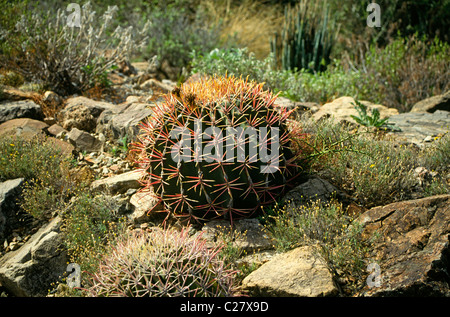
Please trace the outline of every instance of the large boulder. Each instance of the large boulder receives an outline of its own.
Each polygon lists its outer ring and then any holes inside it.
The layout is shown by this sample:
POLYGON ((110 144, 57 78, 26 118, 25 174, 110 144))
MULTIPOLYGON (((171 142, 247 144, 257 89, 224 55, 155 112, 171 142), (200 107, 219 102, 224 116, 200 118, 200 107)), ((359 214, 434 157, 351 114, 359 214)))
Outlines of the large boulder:
POLYGON ((10 234, 13 230, 17 228, 19 223, 19 216, 17 213, 19 209, 18 204, 18 199, 22 190, 21 187, 24 181, 23 177, 18 179, 8 180, 4 182, 0 183, 0 243, 3 243, 3 239, 10 234))
POLYGON ((12 101, 4 102, 0 104, 0 123, 2 123, 13 119, 22 118, 29 118, 33 119, 40 120, 44 119, 44 115, 42 111, 40 106, 30 100, 22 100, 18 101, 12 101))
POLYGON ((450 90, 445 93, 441 95, 436 95, 418 102, 412 107, 411 112, 427 112, 432 113, 438 110, 449 111, 450 111, 450 90))
POLYGON ((312 246, 299 247, 286 253, 277 255, 247 276, 243 281, 242 286, 244 290, 248 291, 250 295, 257 296, 277 297, 281 296, 286 297, 311 297, 334 296, 338 295, 338 289, 333 281, 333 277, 323 260, 318 257, 312 246))
POLYGON ((127 142, 131 142, 135 141, 140 129, 139 125, 141 122, 152 114, 151 105, 152 104, 127 102, 119 106, 117 109, 104 111, 100 116, 97 123, 97 133, 101 133, 109 140, 116 143, 125 137, 127 138, 127 142))
POLYGON ((371 237, 375 232, 380 237, 374 242, 373 250, 369 257, 370 261, 378 264, 380 276, 379 285, 366 286, 361 295, 366 296, 450 296, 450 249, 449 245, 450 231, 450 195, 440 195, 416 200, 399 202, 370 209, 360 216, 359 221, 364 227, 364 237, 371 237))
POLYGON ((81 96, 67 99, 65 102, 65 107, 58 113, 57 118, 61 126, 65 129, 70 131, 73 127, 87 132, 94 132, 96 128, 97 120, 100 115, 103 111, 115 108, 115 105, 105 102, 97 101, 81 96))
POLYGON ((389 132, 388 134, 392 136, 399 141, 408 144, 413 144, 419 147, 424 147, 426 143, 433 140, 437 136, 442 136, 450 131, 450 111, 437 110, 433 113, 423 112, 411 112, 394 115, 389 118, 389 122, 393 124, 402 131, 396 132, 389 132))
POLYGON ((5 136, 20 137, 25 139, 29 139, 33 138, 37 136, 42 136, 46 135, 46 131, 49 126, 44 122, 37 120, 26 118, 20 118, 18 119, 13 119, 0 124, 0 136, 5 136))
MULTIPOLYGON (((323 118, 332 117, 339 122, 345 122, 356 123, 356 121, 350 116, 353 115, 357 117, 360 116, 355 108, 356 103, 354 98, 345 96, 337 99, 329 103, 322 105, 317 112, 315 112, 312 116, 315 120, 319 120, 323 118)), ((363 104, 368 107, 368 114, 376 108, 380 113, 380 118, 382 119, 387 118, 393 115, 399 114, 398 110, 393 108, 389 108, 385 106, 371 103, 367 101, 359 101, 363 104)))
POLYGON ((5 256, 0 259, 0 283, 8 292, 15 296, 21 297, 46 296, 52 284, 59 280, 63 275, 66 270, 68 257, 63 244, 64 235, 61 232, 62 219, 57 217, 37 232, 21 247, 17 251, 8 252, 5 256))

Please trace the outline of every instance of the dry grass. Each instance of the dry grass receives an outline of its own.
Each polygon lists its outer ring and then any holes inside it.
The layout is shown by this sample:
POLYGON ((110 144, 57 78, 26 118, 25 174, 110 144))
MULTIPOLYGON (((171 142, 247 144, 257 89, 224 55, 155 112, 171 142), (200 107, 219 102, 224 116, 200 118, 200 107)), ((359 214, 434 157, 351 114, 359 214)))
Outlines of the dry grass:
POLYGON ((265 58, 270 52, 270 45, 269 38, 277 31, 281 29, 283 18, 283 11, 281 6, 275 5, 265 5, 258 1, 245 0, 240 2, 229 0, 214 1, 210 0, 203 0, 200 5, 204 8, 212 23, 221 23, 221 39, 225 42, 234 38, 238 44, 243 47, 247 47, 249 51, 254 53, 257 58, 265 58))

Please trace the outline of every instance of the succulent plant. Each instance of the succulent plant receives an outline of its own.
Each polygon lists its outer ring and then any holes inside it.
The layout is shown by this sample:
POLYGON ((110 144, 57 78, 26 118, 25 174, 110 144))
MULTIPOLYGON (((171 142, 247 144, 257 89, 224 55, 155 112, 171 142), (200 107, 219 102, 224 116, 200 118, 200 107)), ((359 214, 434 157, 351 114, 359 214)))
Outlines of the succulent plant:
POLYGON ((320 3, 303 0, 297 3, 294 7, 286 7, 285 14, 285 18, 281 34, 277 33, 271 41, 271 50, 281 67, 286 70, 308 70, 312 72, 324 71, 331 60, 330 55, 336 39, 337 31, 333 31, 335 28, 334 21, 329 22, 329 7, 325 4, 323 8, 320 8, 320 3))
POLYGON ((291 146, 291 139, 299 131, 288 128, 288 117, 290 112, 284 108, 273 106, 277 96, 268 91, 263 91, 263 85, 240 78, 215 76, 206 78, 175 88, 155 110, 153 115, 142 123, 140 136, 135 148, 140 154, 139 163, 143 171, 142 184, 146 187, 152 187, 169 214, 199 221, 221 218, 232 220, 240 218, 247 218, 257 214, 263 205, 273 203, 299 173, 294 152, 291 146))
POLYGON ((85 290, 89 296, 100 297, 185 297, 232 296, 236 290, 234 283, 234 276, 238 273, 226 268, 218 256, 221 246, 208 246, 200 234, 192 236, 189 235, 188 229, 178 231, 172 228, 168 229, 154 228, 151 232, 145 231, 132 233, 118 242, 112 250, 104 258, 97 271, 92 278, 92 285, 85 290))

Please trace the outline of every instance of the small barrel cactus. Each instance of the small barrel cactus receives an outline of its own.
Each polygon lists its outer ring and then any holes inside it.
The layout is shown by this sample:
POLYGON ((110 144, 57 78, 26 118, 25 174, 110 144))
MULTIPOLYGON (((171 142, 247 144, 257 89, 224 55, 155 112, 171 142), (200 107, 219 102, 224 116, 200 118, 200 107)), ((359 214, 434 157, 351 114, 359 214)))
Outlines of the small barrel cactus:
POLYGON ((165 206, 165 210, 176 216, 203 221, 219 218, 232 220, 256 215, 263 205, 273 203, 298 174, 298 169, 291 145, 292 130, 287 128, 287 120, 290 113, 285 109, 275 109, 274 104, 277 96, 263 89, 263 85, 233 77, 211 77, 175 88, 155 110, 153 115, 143 122, 136 150, 140 153, 139 162, 143 172, 142 182, 145 187, 153 187, 154 192, 165 206))
POLYGON ((233 296, 236 291, 234 278, 238 272, 226 268, 218 256, 221 246, 210 247, 200 235, 190 236, 187 229, 182 230, 154 228, 151 232, 135 233, 123 238, 103 259, 97 272, 92 276, 92 285, 85 290, 87 295, 97 297, 208 297, 233 296))

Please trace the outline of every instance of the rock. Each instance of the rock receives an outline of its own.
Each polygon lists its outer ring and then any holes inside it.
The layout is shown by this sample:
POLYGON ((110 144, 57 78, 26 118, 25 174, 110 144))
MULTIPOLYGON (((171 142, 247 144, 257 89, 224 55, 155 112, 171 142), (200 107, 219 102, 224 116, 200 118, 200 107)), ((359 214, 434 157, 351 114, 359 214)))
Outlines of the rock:
POLYGON ((139 103, 124 103, 114 110, 104 111, 98 119, 97 128, 96 132, 104 134, 107 139, 116 143, 122 138, 127 137, 127 142, 132 142, 136 141, 140 130, 139 123, 148 117, 152 114, 151 104, 139 103))
MULTIPOLYGON (((329 103, 322 105, 318 111, 311 116, 316 120, 327 117, 333 117, 339 122, 348 122, 356 124, 356 121, 349 115, 359 116, 354 104, 356 104, 354 98, 350 97, 341 97, 329 103)), ((373 109, 377 108, 380 113, 380 118, 382 119, 387 118, 399 114, 398 110, 393 108, 389 108, 385 106, 381 105, 373 104, 369 102, 365 101, 359 101, 368 107, 368 113, 370 113, 373 109)))
POLYGON ((316 103, 310 102, 296 102, 284 97, 277 97, 276 102, 275 100, 274 107, 276 108, 285 109, 289 111, 293 110, 293 113, 291 114, 291 118, 296 119, 303 113, 308 112, 312 113, 316 113, 319 109, 320 105, 316 103))
POLYGON ((427 140, 433 140, 434 137, 448 133, 450 130, 450 112, 441 110, 437 110, 433 113, 423 112, 413 112, 394 115, 389 118, 389 123, 394 123, 396 127, 400 128, 401 132, 390 132, 387 134, 392 136, 399 141, 401 141, 421 147, 425 146, 428 143, 427 140))
POLYGON ((16 101, 29 99, 30 100, 35 100, 39 98, 40 98, 40 94, 35 92, 29 91, 23 91, 19 89, 9 86, 5 86, 3 89, 2 98, 6 100, 16 101))
POLYGON ((98 101, 90 99, 86 97, 80 96, 76 97, 68 98, 65 102, 65 107, 63 111, 67 109, 72 109, 76 108, 80 106, 84 106, 87 107, 94 118, 98 118, 101 113, 106 110, 111 110, 116 108, 116 105, 106 102, 98 101))
POLYGON ((140 85, 140 89, 148 90, 149 89, 156 89, 161 91, 164 93, 168 93, 172 91, 176 86, 176 83, 175 83, 171 81, 165 81, 161 82, 155 79, 149 79, 140 85))
POLYGON ((33 138, 37 136, 44 136, 48 126, 46 123, 37 120, 25 118, 17 119, 10 120, 1 124, 0 125, 0 136, 17 136, 25 139, 29 139, 33 138))
POLYGON ((8 180, 4 182, 0 183, 0 241, 7 236, 12 233, 12 231, 18 227, 19 220, 19 216, 17 213, 19 209, 18 204, 18 200, 20 196, 21 192, 21 187, 24 181, 23 177, 18 179, 8 180))
POLYGON ((50 126, 47 131, 48 131, 48 133, 54 136, 57 136, 61 134, 61 133, 65 133, 67 136, 68 131, 59 125, 58 124, 54 124, 50 126))
POLYGON ((265 250, 272 249, 273 247, 273 241, 268 235, 264 227, 260 224, 258 220, 253 218, 254 219, 241 219, 233 222, 233 229, 228 220, 214 220, 209 222, 204 225, 201 231, 202 233, 202 237, 209 241, 213 242, 221 238, 224 232, 229 233, 233 231, 234 237, 233 245, 248 254, 265 250))
POLYGON ((44 119, 44 115, 42 111, 40 106, 30 100, 19 100, 21 101, 6 102, 0 103, 0 124, 10 120, 20 118, 29 118, 37 120, 41 120, 44 119))
POLYGON ((277 255, 247 276, 242 283, 243 290, 249 291, 251 296, 284 297, 311 297, 334 296, 338 295, 338 289, 333 281, 333 277, 323 260, 318 257, 311 246, 303 246, 282 254, 277 255))
POLYGON ((334 186, 327 181, 316 176, 311 176, 308 180, 291 190, 283 197, 282 202, 289 204, 293 208, 303 205, 305 202, 309 202, 319 200, 323 202, 327 202, 332 198, 338 198, 343 196, 343 193, 334 186))
POLYGON ((393 203, 388 205, 372 208, 361 215, 358 221, 364 226, 363 236, 370 237, 375 231, 379 237, 375 242, 369 257, 370 261, 378 263, 380 267, 381 279, 379 287, 372 287, 366 286, 360 295, 367 296, 450 296, 450 248, 449 244, 450 230, 450 195, 440 195, 420 199, 393 203))
POLYGON ((450 90, 445 93, 441 95, 437 95, 418 102, 413 106, 410 112, 424 112, 433 113, 438 110, 449 111, 450 111, 450 90))
POLYGON ((141 176, 141 172, 136 170, 98 180, 91 183, 91 188, 94 190, 105 190, 112 194, 120 193, 122 194, 126 192, 130 189, 137 189, 141 187, 139 180, 141 176))
POLYGON ((70 130, 74 128, 88 132, 92 132, 95 131, 96 125, 96 120, 91 113, 89 108, 84 105, 77 105, 72 107, 67 107, 62 111, 61 111, 59 115, 61 119, 60 120, 62 127, 67 130, 70 130))
POLYGON ((142 190, 144 191, 139 191, 133 194, 130 198, 130 205, 134 206, 134 210, 132 214, 128 215, 128 218, 132 223, 137 224, 147 222, 152 220, 154 214, 149 214, 149 211, 156 212, 162 211, 164 208, 162 204, 157 205, 159 200, 154 194, 152 190, 142 190))
POLYGON ((46 91, 43 96, 43 97, 42 101, 45 103, 50 105, 54 107, 59 107, 63 102, 63 100, 61 96, 52 91, 46 91))
POLYGON ((81 97, 74 97, 66 100, 64 109, 59 112, 57 118, 63 128, 69 130, 75 128, 88 132, 94 132, 96 128, 97 120, 101 113, 106 110, 115 108, 114 104, 92 100, 88 98, 80 96, 81 97))
POLYGON ((75 149, 75 147, 71 144, 62 140, 52 137, 46 137, 48 138, 44 141, 47 143, 52 144, 53 147, 59 149, 64 156, 70 156, 74 153, 75 149))
POLYGON ((63 245, 63 235, 60 230, 62 222, 61 217, 56 217, 49 223, 40 229, 22 246, 18 250, 8 253, 0 259, 0 283, 7 291, 15 296, 21 297, 46 296, 52 284, 61 278, 66 269, 68 258, 63 245))
POLYGON ((76 128, 73 128, 68 134, 67 136, 72 145, 74 145, 77 150, 82 151, 90 152, 101 151, 103 144, 96 138, 90 134, 84 131, 80 130, 76 128))

